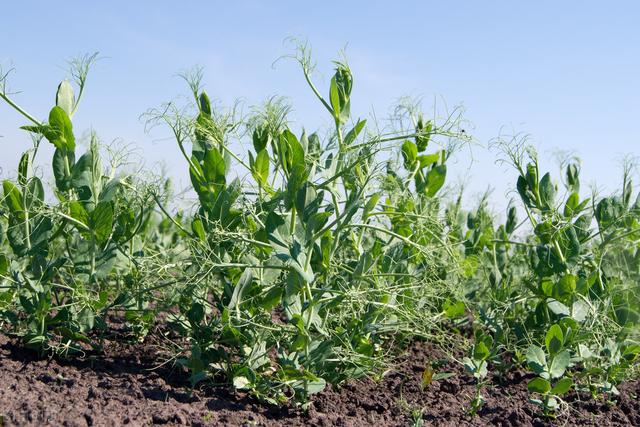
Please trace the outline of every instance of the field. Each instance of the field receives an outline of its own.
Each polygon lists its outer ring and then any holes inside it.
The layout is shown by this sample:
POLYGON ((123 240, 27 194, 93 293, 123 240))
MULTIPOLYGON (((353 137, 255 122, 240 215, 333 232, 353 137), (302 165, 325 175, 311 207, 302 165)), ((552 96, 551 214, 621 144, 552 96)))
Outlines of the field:
POLYGON ((536 150, 524 138, 496 139, 490 145, 498 160, 517 171, 513 199, 503 214, 495 214, 487 196, 469 206, 464 189, 451 185, 447 165, 474 141, 457 109, 443 117, 424 113, 416 102, 401 101, 387 125, 351 116, 351 92, 356 80, 346 60, 337 60, 327 89, 314 84, 314 63, 305 44, 290 57, 298 63, 311 95, 323 106, 332 126, 312 133, 287 119, 292 107, 276 96, 246 112, 217 105, 204 93, 201 70, 195 69, 182 75, 192 101, 185 106, 173 100, 143 114, 146 126, 168 130, 189 174, 195 202, 187 206, 178 203, 170 179, 150 171, 132 171, 123 166, 123 155, 100 142, 95 132, 82 139, 73 125, 96 54, 70 60, 70 80, 60 82, 47 121, 36 118, 16 102, 7 89, 9 73, 0 71, 0 94, 9 112, 21 115, 33 143, 22 155, 15 176, 4 178, 0 203, 0 415, 3 424, 108 425, 116 424, 335 425, 535 425, 562 424, 639 425, 640 198, 632 185, 637 169, 631 157, 622 164, 620 190, 606 196, 581 187, 579 159, 561 158, 559 172, 542 171, 536 150), (46 172, 33 167, 44 143, 56 147, 46 172))

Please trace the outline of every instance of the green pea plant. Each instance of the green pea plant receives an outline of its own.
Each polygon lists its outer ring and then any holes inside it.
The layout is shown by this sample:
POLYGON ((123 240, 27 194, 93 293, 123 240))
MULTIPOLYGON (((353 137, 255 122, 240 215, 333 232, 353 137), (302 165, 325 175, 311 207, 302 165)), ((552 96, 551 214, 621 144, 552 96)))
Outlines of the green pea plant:
POLYGON ((467 305, 475 311, 478 326, 492 332, 507 369, 525 360, 539 377, 531 383, 530 390, 543 398, 535 400, 548 416, 559 408, 559 396, 567 392, 572 385, 578 390, 612 390, 614 377, 617 383, 628 375, 631 361, 635 360, 638 331, 637 302, 638 241, 636 211, 631 201, 631 166, 625 166, 622 196, 580 198, 580 164, 575 158, 563 162, 565 195, 561 195, 550 173, 540 176, 538 159, 534 150, 523 142, 500 142, 496 144, 518 173, 516 189, 532 233, 519 240, 516 230, 525 223, 518 224, 514 205, 508 207, 506 223, 494 229, 492 217, 481 202, 478 211, 467 215, 466 225, 458 204, 452 204, 448 209, 447 220, 453 233, 464 242, 465 259, 463 266, 467 305), (540 347, 525 348, 531 342, 550 341, 563 343, 561 349, 547 345, 547 356, 540 347), (592 369, 595 362, 605 367, 607 358, 613 362, 610 369, 592 369), (569 367, 577 383, 562 376, 569 367), (607 356, 625 353, 625 359, 607 356), (611 337, 616 344, 606 343, 605 336, 611 337), (551 379, 559 379, 558 384, 552 386, 551 379), (599 229, 592 229, 594 218, 599 229))
POLYGON ((470 352, 469 356, 465 357, 462 362, 465 368, 476 380, 476 389, 474 398, 469 409, 469 414, 474 415, 482 407, 485 401, 481 393, 483 388, 486 383, 486 379, 488 374, 488 364, 489 360, 492 356, 493 346, 494 342, 491 336, 478 331, 475 335, 475 342, 470 352))
MULTIPOLYGON (((204 90, 202 69, 182 73, 189 93, 187 106, 171 101, 143 114, 148 131, 169 132, 188 172, 191 188, 175 192, 169 179, 132 166, 126 155, 91 132, 81 137, 74 125, 94 54, 71 60, 70 79, 59 83, 54 104, 43 120, 21 108, 8 88, 8 74, 0 70, 0 99, 29 123, 22 127, 32 140, 17 164, 15 176, 3 176, 0 200, 0 328, 41 354, 68 357, 102 350, 106 339, 136 342, 158 333, 172 352, 170 356, 195 387, 221 383, 270 404, 308 405, 315 393, 358 377, 380 378, 411 341, 428 340, 467 355, 461 362, 476 384, 469 414, 482 412, 488 387, 514 369, 528 369, 531 402, 547 417, 560 417, 573 401, 585 395, 615 401, 621 383, 638 374, 640 352, 640 198, 632 183, 637 171, 633 158, 624 160, 621 189, 605 195, 581 187, 581 163, 574 157, 561 158, 560 174, 542 173, 542 163, 526 139, 495 140, 500 163, 510 164, 516 176, 508 205, 501 215, 492 212, 490 190, 468 205, 463 184, 458 192, 450 183, 451 165, 460 149, 472 143, 461 109, 424 111, 417 100, 403 97, 385 122, 359 116, 353 90, 356 80, 345 58, 335 61, 326 87, 318 86, 309 47, 302 43, 291 57, 300 66, 304 80, 329 126, 313 131, 292 120, 292 106, 278 95, 246 110, 241 102, 225 108, 204 90), (124 323, 125 335, 113 329, 114 322, 124 323), (48 143, 54 154, 43 161, 48 143)), ((434 373, 433 361, 422 373, 422 388, 453 373, 434 373)), ((424 422, 422 410, 413 408, 410 417, 417 426, 424 422)))
POLYGON ((296 57, 310 88, 335 125, 324 142, 319 133, 294 132, 286 116, 291 107, 274 97, 244 120, 238 119, 234 110, 215 109, 201 86, 199 71, 186 76, 197 109, 192 119, 171 103, 148 113, 150 125, 162 123, 169 127, 185 160, 199 204, 186 231, 191 237, 192 261, 184 268, 187 278, 177 314, 171 318, 175 327, 191 341, 179 362, 190 370, 193 385, 220 374, 236 387, 273 404, 289 400, 303 403, 330 383, 336 384, 383 367, 388 343, 415 335, 429 336, 434 330, 441 297, 449 291, 448 283, 426 272, 445 270, 443 262, 449 260, 450 248, 438 223, 435 196, 444 184, 447 154, 442 150, 432 154, 420 154, 439 137, 449 140, 467 137, 455 131, 453 123, 441 128, 417 113, 402 116, 411 127, 383 135, 369 133, 366 120, 351 121, 352 72, 345 61, 336 62, 327 97, 323 96, 312 81, 312 62, 305 46, 296 57), (393 151, 403 157, 404 173, 389 166, 388 151, 393 151), (243 144, 245 134, 251 145, 245 157, 230 147, 243 144), (230 170, 243 170, 245 175, 231 178, 230 170))
POLYGON ((530 392, 540 394, 540 398, 531 398, 531 402, 541 407, 545 415, 549 416, 560 407, 560 396, 564 395, 571 389, 573 382, 570 377, 564 376, 571 363, 571 355, 570 350, 564 348, 565 338, 562 329, 557 323, 549 328, 545 338, 546 353, 540 346, 530 345, 526 356, 528 365, 532 371, 538 375, 535 379, 530 380, 527 386, 530 392))
POLYGON ((6 90, 6 74, 2 81, 1 99, 32 123, 21 128, 32 134, 34 146, 20 157, 17 181, 3 180, 3 215, 7 221, 6 238, 11 251, 2 255, 4 316, 18 335, 22 336, 26 344, 42 352, 69 353, 83 350, 83 344, 97 349, 99 343, 88 336, 93 330, 106 330, 106 317, 109 310, 130 302, 136 279, 136 261, 133 252, 133 240, 148 220, 151 204, 150 187, 127 176, 116 175, 115 167, 104 169, 101 162, 100 144, 96 135, 91 133, 88 151, 76 160, 76 141, 72 121, 83 95, 88 71, 97 55, 91 55, 72 61, 71 73, 79 89, 77 99, 71 82, 64 80, 58 87, 53 107, 46 122, 38 120, 15 103, 6 90), (56 147, 51 162, 57 203, 46 197, 43 182, 35 173, 34 163, 43 140, 56 147))

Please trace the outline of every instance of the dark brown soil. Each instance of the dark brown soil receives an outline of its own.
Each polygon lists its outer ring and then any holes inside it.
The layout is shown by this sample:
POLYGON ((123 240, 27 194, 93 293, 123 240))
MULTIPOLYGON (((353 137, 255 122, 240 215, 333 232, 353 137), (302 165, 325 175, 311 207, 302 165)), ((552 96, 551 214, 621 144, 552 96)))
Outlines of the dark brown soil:
POLYGON ((186 380, 186 375, 169 363, 159 366, 158 355, 167 354, 166 343, 150 338, 142 344, 105 343, 105 355, 70 361, 38 360, 33 353, 23 349, 16 341, 0 334, 0 425, 38 425, 99 426, 164 424, 171 425, 219 425, 242 426, 262 425, 293 426, 311 425, 328 426, 399 426, 416 425, 415 420, 422 420, 425 425, 502 425, 506 426, 549 425, 640 425, 640 382, 632 382, 622 385, 617 404, 598 401, 581 400, 576 394, 569 396, 573 404, 553 421, 541 417, 537 409, 528 402, 526 383, 529 377, 519 372, 511 372, 503 378, 494 378, 484 391, 486 404, 475 417, 466 414, 474 392, 474 383, 457 364, 445 363, 436 372, 453 372, 456 376, 434 381, 422 391, 421 382, 425 366, 446 358, 442 351, 427 343, 417 342, 378 383, 370 379, 354 381, 337 390, 328 390, 315 397, 308 411, 290 407, 280 408, 264 406, 223 386, 191 391, 186 380))

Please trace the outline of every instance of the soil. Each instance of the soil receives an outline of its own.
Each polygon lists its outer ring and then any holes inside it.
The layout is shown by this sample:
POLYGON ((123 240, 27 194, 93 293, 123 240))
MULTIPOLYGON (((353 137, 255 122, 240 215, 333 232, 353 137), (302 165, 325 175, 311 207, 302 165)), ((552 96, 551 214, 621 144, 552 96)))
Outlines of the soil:
POLYGON ((640 425, 640 382, 629 382, 620 386, 621 394, 615 403, 602 400, 594 401, 574 393, 567 396, 572 405, 555 419, 542 418, 538 409, 528 402, 527 382, 531 377, 521 372, 510 372, 500 378, 494 377, 482 392, 487 402, 475 417, 467 414, 474 392, 474 383, 458 364, 448 362, 442 350, 428 343, 416 342, 380 380, 364 379, 350 382, 338 389, 331 388, 316 396, 308 409, 265 406, 248 397, 221 386, 191 390, 185 373, 170 363, 160 365, 159 356, 168 355, 167 343, 152 334, 142 343, 128 344, 106 341, 102 355, 89 355, 71 360, 39 359, 16 340, 0 333, 0 425, 131 426, 162 424, 168 425, 283 426, 400 426, 415 425, 420 419, 426 425, 461 426, 471 425, 530 426, 555 425, 640 425), (436 371, 456 374, 444 379, 434 380, 423 390, 421 386, 425 366, 442 361, 436 371))

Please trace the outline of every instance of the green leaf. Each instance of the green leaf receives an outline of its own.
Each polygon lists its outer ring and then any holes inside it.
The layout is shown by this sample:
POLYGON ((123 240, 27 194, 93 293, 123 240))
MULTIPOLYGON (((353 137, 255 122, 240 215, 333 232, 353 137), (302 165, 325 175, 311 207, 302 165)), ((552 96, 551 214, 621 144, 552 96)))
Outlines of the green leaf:
POLYGON ((88 213, 81 203, 77 201, 71 201, 69 204, 70 216, 74 219, 88 227, 90 227, 90 222, 88 213))
POLYGON ((87 332, 93 329, 95 320, 95 312, 87 307, 83 309, 78 314, 77 320, 79 325, 82 332, 87 332))
POLYGON ((542 348, 532 345, 527 349, 526 358, 528 365, 535 373, 539 374, 545 371, 547 367, 546 356, 542 348))
POLYGON ((44 189, 43 185, 41 181, 38 177, 32 177, 26 186, 25 191, 25 210, 36 210, 44 204, 44 189))
POLYGON ((257 126, 254 130, 252 134, 252 140, 254 148, 258 152, 266 149, 267 145, 271 142, 271 136, 268 128, 265 124, 260 126, 257 126))
POLYGON ((543 394, 547 394, 551 389, 550 382, 542 378, 538 377, 531 380, 527 385, 528 391, 543 394))
POLYGON ((558 282, 554 288, 554 293, 556 297, 560 299, 565 298, 571 295, 575 292, 577 284, 577 276, 570 274, 564 274, 558 282))
POLYGON ((75 156, 73 152, 62 149, 56 149, 53 156, 52 163, 52 167, 57 189, 63 192, 69 190, 71 187, 71 172, 75 163, 75 156))
POLYGON ((443 305, 444 312, 446 317, 452 319, 461 317, 465 315, 465 304, 461 301, 457 301, 453 302, 448 300, 447 299, 443 305))
POLYGON ((113 206, 111 202, 99 202, 90 214, 91 227, 95 235, 98 242, 102 244, 108 239, 111 233, 113 224, 113 206))
POLYGON ((0 253, 0 276, 6 276, 9 270, 9 261, 5 254, 0 253))
POLYGON ((571 388, 573 384, 572 380, 569 378, 561 378, 555 385, 551 390, 551 393, 557 396, 560 396, 566 394, 571 388))
POLYGON ((402 154, 404 161, 404 165, 407 170, 411 171, 415 168, 415 164, 417 159, 418 152, 415 143, 407 139, 402 145, 402 154))
POLYGON ((339 92, 335 76, 333 76, 331 80, 330 87, 330 102, 334 113, 334 117, 338 120, 340 116, 341 112, 340 99, 339 92))
POLYGON ((349 147, 357 138, 366 124, 366 120, 359 120, 353 128, 345 135, 344 140, 344 146, 349 147))
POLYGON ((296 241, 294 237, 290 232, 288 225, 282 217, 274 212, 270 212, 267 218, 265 226, 266 226, 267 237, 270 244, 274 250, 274 255, 288 266, 292 268, 299 274, 301 279, 308 283, 312 283, 315 277, 311 266, 306 266, 305 260, 306 256, 300 242, 296 241))
POLYGON ((505 229, 506 233, 510 235, 514 231, 517 224, 517 211, 515 206, 511 206, 508 210, 506 223, 505 224, 505 229))
POLYGON ((562 376, 565 372, 570 362, 570 351, 565 349, 558 353, 553 359, 549 368, 549 372, 552 378, 558 378, 562 376))
POLYGON ((534 198, 532 192, 528 187, 528 183, 524 176, 519 176, 517 180, 517 190, 523 202, 527 207, 531 208, 534 206, 533 202, 534 198))
POLYGON ((422 115, 420 115, 416 127, 416 133, 417 135, 415 139, 419 152, 423 152, 427 148, 429 141, 431 137, 431 133, 433 128, 433 122, 428 120, 425 126, 424 121, 422 115))
POLYGON ((3 184, 4 199, 12 215, 20 220, 24 220, 24 208, 22 198, 22 193, 11 181, 5 180, 3 184))
POLYGON ((50 111, 49 118, 49 128, 45 134, 45 136, 56 148, 71 151, 75 150, 75 138, 73 134, 72 125, 71 121, 67 113, 60 107, 56 106, 50 111))
POLYGON ((234 388, 239 389, 247 389, 251 388, 251 383, 249 379, 244 376, 237 376, 233 378, 233 384, 234 388))
POLYGON ((60 107, 66 112, 68 116, 71 116, 74 108, 75 102, 75 97, 73 88, 71 84, 67 80, 63 80, 59 85, 57 90, 56 97, 56 106, 60 107))
POLYGON ((550 298, 547 301, 547 305, 550 311, 554 314, 558 316, 569 316, 570 314, 570 309, 564 304, 554 299, 550 298))
POLYGON ((568 198, 565 204, 564 211, 564 216, 568 218, 578 213, 577 209, 580 203, 579 201, 579 197, 578 193, 574 192, 573 192, 568 198))
POLYGON ((205 155, 203 161, 202 168, 205 178, 211 186, 212 183, 217 192, 222 187, 223 187, 226 181, 225 177, 226 167, 224 159, 220 153, 216 148, 211 148, 205 155))
POLYGON ((258 182, 260 186, 265 186, 269 175, 269 171, 270 161, 268 153, 265 148, 257 153, 255 160, 251 163, 252 175, 257 182, 258 182))
POLYGON ((440 189, 444 185, 447 171, 446 165, 437 165, 430 170, 427 175, 426 180, 426 195, 429 197, 433 197, 440 189))
POLYGON ((589 314, 590 308, 589 304, 582 300, 578 298, 573 304, 571 310, 571 316, 574 320, 578 322, 582 322, 586 319, 589 314))
POLYGON ((528 163, 527 166, 525 175, 526 181, 526 185, 528 186, 528 190, 533 194, 537 193, 539 188, 538 177, 538 170, 537 163, 528 163))
POLYGON ((208 96, 205 91, 202 91, 198 99, 198 105, 201 113, 205 114, 206 116, 211 117, 212 113, 211 105, 210 100, 208 96))
POLYGON ((558 324, 554 324, 548 329, 545 339, 545 343, 547 350, 552 357, 561 350, 563 346, 564 342, 564 338, 562 328, 558 324))
POLYGON ((93 195, 92 193, 92 189, 95 183, 93 181, 93 174, 94 158, 93 153, 90 151, 80 157, 80 159, 73 165, 72 170, 71 184, 78 194, 78 198, 82 201, 86 201, 91 199, 93 195))
POLYGON ((477 342, 474 346, 473 356, 475 360, 485 360, 489 357, 490 353, 489 349, 484 342, 477 342))
POLYGON ((237 305, 241 303, 243 296, 244 292, 248 289, 252 282, 253 278, 253 274, 252 269, 248 268, 244 270, 238 281, 234 287, 230 300, 227 306, 229 310, 233 310, 237 305))
POLYGON ((99 194, 98 199, 99 201, 103 201, 108 202, 113 201, 121 184, 120 179, 114 178, 104 185, 99 194))
POLYGON ((436 163, 440 160, 441 154, 440 156, 440 151, 436 153, 427 155, 420 155, 416 158, 419 162, 421 170, 436 163))
POLYGON ((623 207, 619 201, 611 197, 605 197, 599 201, 596 207, 595 214, 597 221, 601 228, 606 228, 612 224, 620 218, 623 214, 623 207))
POLYGON ((202 221, 199 217, 197 217, 192 220, 191 227, 193 232, 201 241, 205 241, 206 239, 206 235, 204 227, 202 221))
POLYGON ((287 148, 288 163, 289 171, 296 167, 302 168, 306 168, 305 158, 305 154, 304 149, 297 137, 289 129, 285 129, 282 135, 285 137, 287 148))
POLYGON ((308 171, 304 165, 295 165, 292 169, 286 185, 285 201, 285 205, 287 209, 291 209, 294 205, 297 199, 298 191, 302 189, 305 185, 306 181, 308 177, 308 171))
POLYGON ((540 196, 543 207, 547 209, 552 209, 554 205, 557 188, 555 184, 552 182, 550 173, 546 173, 540 181, 540 196))
POLYGON ((18 172, 18 182, 21 186, 25 186, 27 182, 29 169, 29 152, 25 152, 22 156, 19 163, 18 172))
POLYGON ((282 295, 283 295, 283 291, 282 287, 277 286, 273 287, 267 292, 263 295, 258 305, 263 309, 269 312, 278 305, 281 301, 282 295))
POLYGON ((326 386, 326 382, 324 379, 320 378, 315 378, 317 379, 309 380, 305 381, 305 385, 307 394, 309 395, 318 393, 322 392, 325 388, 326 386))
POLYGON ((566 171, 566 179, 569 190, 577 193, 580 187, 579 176, 579 167, 574 163, 572 163, 567 166, 566 171))

